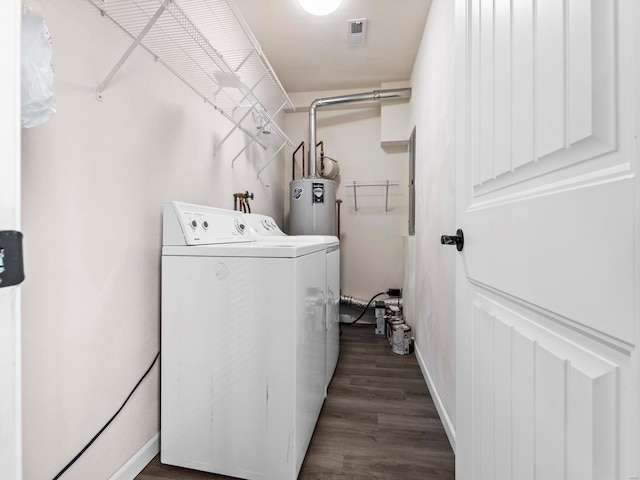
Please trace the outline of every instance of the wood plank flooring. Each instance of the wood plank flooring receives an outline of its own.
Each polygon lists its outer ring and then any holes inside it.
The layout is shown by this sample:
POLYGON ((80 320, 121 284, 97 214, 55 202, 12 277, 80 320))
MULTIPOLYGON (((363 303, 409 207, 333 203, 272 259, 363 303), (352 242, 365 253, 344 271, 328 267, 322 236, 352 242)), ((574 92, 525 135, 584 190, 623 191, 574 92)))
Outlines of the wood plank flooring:
MULTIPOLYGON (((401 356, 393 354, 384 337, 374 335, 372 326, 354 326, 342 328, 340 359, 299 476, 299 480, 363 480, 386 479, 409 480, 454 480, 454 456, 414 355, 401 356)), ((136 480, 206 480, 229 479, 229 477, 162 465, 157 456, 136 478, 136 480)))

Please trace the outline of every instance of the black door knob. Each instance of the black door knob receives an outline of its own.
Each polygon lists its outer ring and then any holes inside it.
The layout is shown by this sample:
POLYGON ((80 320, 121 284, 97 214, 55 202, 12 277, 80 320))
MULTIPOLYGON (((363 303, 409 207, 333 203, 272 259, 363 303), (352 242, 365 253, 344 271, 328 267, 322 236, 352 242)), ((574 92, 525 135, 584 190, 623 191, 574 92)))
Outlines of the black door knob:
POLYGON ((441 237, 441 244, 446 245, 455 245, 458 251, 462 251, 464 246, 464 237, 462 229, 458 229, 455 236, 443 235, 441 237))

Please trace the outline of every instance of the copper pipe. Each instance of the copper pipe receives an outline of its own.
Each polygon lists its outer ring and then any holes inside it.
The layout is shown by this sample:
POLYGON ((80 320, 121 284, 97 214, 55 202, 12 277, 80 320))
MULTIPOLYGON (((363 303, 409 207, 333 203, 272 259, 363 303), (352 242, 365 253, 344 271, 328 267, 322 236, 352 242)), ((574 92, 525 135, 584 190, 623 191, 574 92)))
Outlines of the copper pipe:
POLYGON ((336 201, 337 209, 337 237, 340 238, 340 213, 342 200, 341 199, 337 199, 336 201))
POLYGON ((295 180, 295 156, 298 151, 302 148, 302 175, 304 179, 305 158, 305 152, 304 147, 305 143, 303 140, 292 154, 292 180, 295 180))
POLYGON ((248 201, 249 199, 254 200, 254 194, 247 191, 243 193, 237 193, 233 194, 234 198, 234 210, 239 211, 244 211, 244 213, 251 213, 250 206, 248 201))
POLYGON ((324 169, 324 143, 321 139, 316 145, 316 149, 319 145, 320 147, 320 155, 321 173, 324 169))

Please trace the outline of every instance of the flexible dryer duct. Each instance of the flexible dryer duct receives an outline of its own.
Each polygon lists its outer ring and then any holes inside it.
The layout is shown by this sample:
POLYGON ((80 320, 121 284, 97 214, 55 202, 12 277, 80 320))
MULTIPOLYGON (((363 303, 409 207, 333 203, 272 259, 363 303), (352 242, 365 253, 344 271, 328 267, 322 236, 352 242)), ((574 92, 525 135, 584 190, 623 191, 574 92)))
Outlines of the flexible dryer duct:
MULTIPOLYGON (((346 295, 340 295, 340 303, 343 305, 349 306, 362 309, 367 308, 367 305, 374 309, 375 303, 372 302, 369 306, 369 301, 361 299, 346 295)), ((403 306, 402 297, 392 297, 382 300, 385 304, 386 307, 397 306, 401 308, 403 306)))

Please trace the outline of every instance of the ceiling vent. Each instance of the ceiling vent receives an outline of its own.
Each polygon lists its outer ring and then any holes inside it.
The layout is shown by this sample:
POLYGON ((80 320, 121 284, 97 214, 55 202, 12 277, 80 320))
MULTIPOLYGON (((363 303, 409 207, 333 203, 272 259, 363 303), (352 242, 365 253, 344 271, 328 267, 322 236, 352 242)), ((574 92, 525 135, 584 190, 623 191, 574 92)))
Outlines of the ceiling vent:
POLYGON ((347 21, 348 25, 347 41, 348 45, 364 45, 365 43, 366 27, 367 19, 354 19, 347 21))

